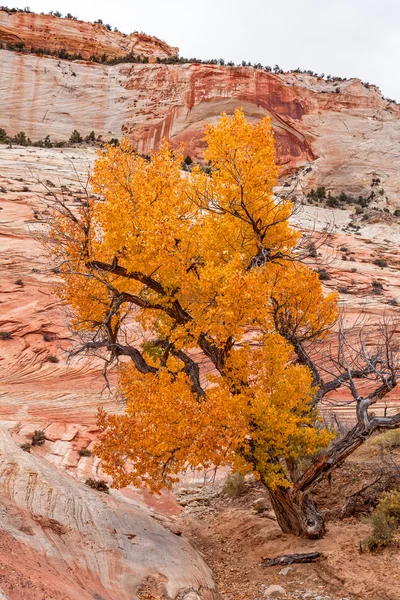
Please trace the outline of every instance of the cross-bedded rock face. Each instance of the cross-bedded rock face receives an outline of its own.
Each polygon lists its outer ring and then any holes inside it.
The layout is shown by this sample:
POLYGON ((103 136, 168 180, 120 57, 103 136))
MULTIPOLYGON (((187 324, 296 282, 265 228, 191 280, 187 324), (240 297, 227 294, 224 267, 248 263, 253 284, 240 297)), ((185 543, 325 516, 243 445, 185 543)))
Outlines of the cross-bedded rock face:
MULTIPOLYGON (((211 572, 199 555, 187 541, 162 525, 151 510, 93 490, 58 470, 49 463, 21 450, 3 429, 0 444, 0 476, 2 483, 0 521, 2 533, 0 540, 0 557, 2 553, 1 542, 5 534, 10 534, 9 551, 20 555, 12 567, 20 576, 19 593, 8 596, 12 599, 39 598, 40 591, 36 590, 37 595, 30 595, 33 585, 32 579, 37 580, 37 565, 41 567, 42 590, 60 600, 101 598, 105 600, 128 600, 141 597, 140 590, 150 582, 157 582, 161 598, 196 598, 203 600, 215 600, 219 597, 212 580, 211 572), (35 557, 38 563, 26 568, 23 563, 35 557), (63 594, 53 596, 60 588, 63 594), (22 591, 28 586, 27 595, 22 591), (32 585, 23 584, 30 580, 32 585)), ((9 576, 1 579, 8 584, 9 576)))
POLYGON ((4 50, 0 50, 0 100, 2 108, 0 125, 12 136, 22 130, 34 141, 50 135, 53 141, 67 140, 75 128, 84 136, 93 131, 104 138, 128 136, 141 152, 148 153, 165 137, 175 146, 185 142, 185 152, 195 158, 202 157, 204 125, 217 120, 221 112, 232 113, 237 106, 242 106, 250 120, 256 120, 266 115, 271 115, 277 143, 277 155, 282 175, 300 166, 312 166, 306 181, 308 188, 324 185, 335 193, 345 192, 356 196, 368 194, 372 178, 379 178, 389 203, 398 204, 398 191, 400 187, 400 106, 385 100, 374 86, 366 87, 358 80, 333 82, 295 73, 278 75, 251 68, 196 64, 173 65, 157 64, 121 64, 113 66, 80 61, 73 62, 4 50))

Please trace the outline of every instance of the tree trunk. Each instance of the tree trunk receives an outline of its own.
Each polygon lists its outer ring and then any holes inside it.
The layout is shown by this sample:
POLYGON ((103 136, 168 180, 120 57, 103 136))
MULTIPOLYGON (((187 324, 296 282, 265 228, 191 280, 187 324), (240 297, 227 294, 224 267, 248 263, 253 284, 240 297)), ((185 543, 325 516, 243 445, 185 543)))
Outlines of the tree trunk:
POLYGON ((321 539, 325 533, 324 516, 320 514, 311 500, 304 493, 293 488, 280 487, 273 490, 267 487, 273 508, 279 525, 283 532, 292 534, 310 539, 321 539))

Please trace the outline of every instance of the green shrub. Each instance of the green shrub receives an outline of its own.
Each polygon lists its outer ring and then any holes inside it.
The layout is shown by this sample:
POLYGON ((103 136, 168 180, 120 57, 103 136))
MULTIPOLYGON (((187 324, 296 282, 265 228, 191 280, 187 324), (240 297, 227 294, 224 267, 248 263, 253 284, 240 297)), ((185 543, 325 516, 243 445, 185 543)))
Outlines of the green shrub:
POLYGON ((324 268, 319 268, 317 271, 319 278, 322 281, 326 281, 331 279, 331 277, 328 271, 324 268))
POLYGON ((85 138, 85 142, 90 143, 95 143, 96 141, 96 136, 94 131, 91 131, 85 138))
POLYGON ((25 443, 20 445, 20 448, 29 453, 30 453, 32 445, 33 444, 27 443, 25 443))
POLYGON ((237 498, 243 494, 245 490, 245 483, 244 476, 238 472, 230 473, 227 477, 223 489, 224 494, 231 498, 237 498))
POLYGON ((367 547, 370 552, 376 552, 391 544, 398 542, 398 538, 400 533, 400 491, 393 490, 389 492, 385 492, 381 495, 380 500, 372 519, 373 533, 367 538, 367 547))
POLYGON ((69 139, 69 142, 73 144, 77 144, 82 143, 83 139, 80 133, 76 130, 74 130, 71 135, 69 139))
POLYGON ((23 146, 27 146, 31 145, 31 140, 26 136, 25 132, 22 131, 15 135, 15 136, 12 140, 15 144, 23 146))
POLYGON ((388 266, 388 263, 386 259, 382 258, 378 258, 373 260, 373 264, 375 265, 383 268, 388 266))
POLYGON ((266 513, 267 508, 264 502, 262 501, 258 501, 257 503, 253 505, 253 510, 258 514, 263 514, 265 511, 266 513))
MULTIPOLYGON (((9 143, 10 141, 10 140, 7 135, 6 131, 2 128, 0 128, 0 143, 9 143)), ((400 211, 399 212, 400 214, 400 211)))

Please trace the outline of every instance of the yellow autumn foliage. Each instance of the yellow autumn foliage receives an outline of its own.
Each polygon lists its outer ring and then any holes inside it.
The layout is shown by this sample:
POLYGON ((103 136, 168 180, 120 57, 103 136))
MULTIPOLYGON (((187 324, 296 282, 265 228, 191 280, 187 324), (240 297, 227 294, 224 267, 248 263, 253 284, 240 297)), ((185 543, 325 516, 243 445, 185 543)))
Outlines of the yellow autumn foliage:
POLYGON ((239 108, 232 117, 222 115, 217 125, 207 127, 205 156, 210 173, 197 164, 189 174, 182 173, 183 149, 172 151, 165 140, 149 160, 136 153, 127 140, 99 152, 91 183, 100 200, 92 200, 72 218, 66 211, 53 215, 48 238, 65 284, 58 294, 73 308, 73 327, 98 350, 114 358, 123 357, 119 364, 119 386, 126 403, 124 414, 110 415, 100 411, 101 440, 97 448, 105 472, 113 476, 115 486, 145 485, 155 491, 172 484, 186 468, 228 464, 243 471, 253 470, 270 487, 291 485, 286 463, 314 453, 331 439, 311 405, 315 393, 309 369, 294 362, 291 341, 321 338, 336 319, 336 294, 324 296, 317 274, 295 259, 299 234, 287 221, 293 209, 291 202, 273 198, 278 171, 270 119, 266 118, 254 125, 248 122, 239 108))

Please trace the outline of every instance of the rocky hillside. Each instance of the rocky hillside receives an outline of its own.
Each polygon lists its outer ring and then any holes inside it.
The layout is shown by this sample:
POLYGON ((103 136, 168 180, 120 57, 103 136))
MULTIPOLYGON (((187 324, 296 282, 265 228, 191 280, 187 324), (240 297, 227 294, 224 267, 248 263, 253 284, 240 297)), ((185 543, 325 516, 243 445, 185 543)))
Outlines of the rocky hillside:
POLYGON ((277 142, 277 150, 282 175, 304 166, 300 173, 302 184, 307 190, 322 185, 336 194, 369 195, 372 180, 378 178, 382 185, 382 204, 399 206, 398 192, 400 185, 400 106, 383 98, 378 89, 359 80, 328 80, 300 73, 272 73, 261 69, 193 63, 180 64, 101 64, 84 60, 68 60, 37 54, 38 48, 48 48, 55 52, 63 49, 86 58, 93 54, 111 57, 132 52, 154 62, 171 59, 178 51, 155 39, 136 34, 128 36, 107 30, 106 26, 50 16, 0 11, 0 78, 1 126, 10 136, 23 131, 34 141, 50 135, 53 140, 67 140, 74 129, 86 136, 92 130, 105 137, 129 136, 141 152, 148 153, 165 135, 175 146, 183 141, 191 157, 201 158, 203 129, 207 122, 214 122, 222 111, 231 112, 240 104, 251 119, 272 116, 277 142), (18 41, 25 45, 17 52, 18 41))
POLYGON ((107 26, 100 23, 89 23, 73 18, 61 18, 51 15, 37 14, 30 12, 10 12, 0 9, 0 40, 5 45, 9 44, 14 45, 21 44, 28 49, 45 49, 51 51, 63 49, 70 54, 79 54, 85 59, 89 59, 91 55, 100 56, 105 53, 109 58, 119 57, 132 52, 138 55, 155 58, 165 58, 177 55, 179 49, 170 46, 157 38, 136 32, 129 35, 116 31, 109 30, 107 26))

